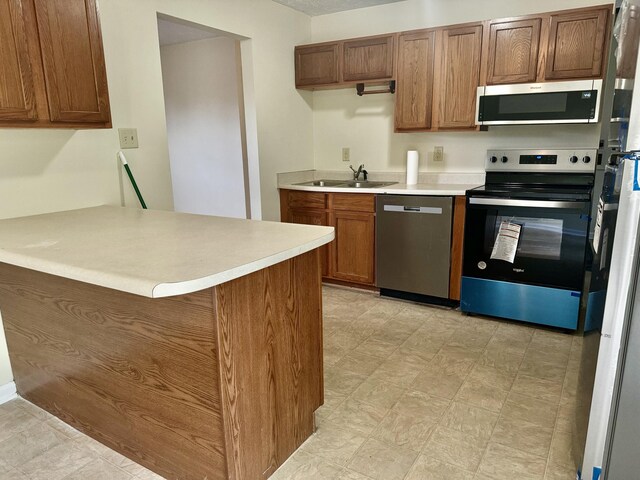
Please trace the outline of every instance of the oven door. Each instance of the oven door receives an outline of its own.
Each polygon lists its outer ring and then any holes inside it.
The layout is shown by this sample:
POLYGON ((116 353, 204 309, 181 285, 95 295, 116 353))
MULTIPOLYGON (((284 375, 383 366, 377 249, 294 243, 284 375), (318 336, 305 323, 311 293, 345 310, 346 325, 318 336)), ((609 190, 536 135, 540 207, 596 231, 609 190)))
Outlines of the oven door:
POLYGON ((470 195, 467 200, 467 209, 465 231, 463 275, 469 277, 577 291, 582 290, 589 221, 590 202, 583 200, 566 200, 558 201, 509 198, 497 198, 470 195), (515 255, 512 259, 498 259, 495 251, 500 227, 503 222, 516 226, 515 255))

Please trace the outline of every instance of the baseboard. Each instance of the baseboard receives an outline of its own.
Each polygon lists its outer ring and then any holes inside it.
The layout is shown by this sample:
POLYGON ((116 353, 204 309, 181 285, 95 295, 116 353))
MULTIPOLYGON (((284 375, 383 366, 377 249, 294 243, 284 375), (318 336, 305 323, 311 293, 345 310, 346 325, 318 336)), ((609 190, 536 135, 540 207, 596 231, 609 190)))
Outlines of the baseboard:
POLYGON ((17 397, 16 386, 14 382, 10 382, 0 386, 0 404, 5 403, 17 397))

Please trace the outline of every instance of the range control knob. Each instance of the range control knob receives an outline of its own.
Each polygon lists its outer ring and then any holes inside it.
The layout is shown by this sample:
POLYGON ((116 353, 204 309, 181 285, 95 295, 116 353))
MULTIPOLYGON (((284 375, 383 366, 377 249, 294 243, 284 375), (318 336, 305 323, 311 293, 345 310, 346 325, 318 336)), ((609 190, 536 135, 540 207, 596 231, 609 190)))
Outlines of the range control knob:
POLYGON ((574 155, 575 156, 571 156, 569 159, 570 162, 575 164, 576 163, 577 163, 579 159, 578 158, 578 157, 574 155))
POLYGON ((503 163, 507 163, 508 161, 508 157, 506 156, 502 156, 501 158, 501 162, 503 163))
POLYGON ((591 161, 591 157, 587 155, 582 158, 582 162, 586 164, 590 163, 591 161))
POLYGON ((491 156, 489 159, 490 162, 492 163, 496 163, 498 159, 496 156, 491 156))

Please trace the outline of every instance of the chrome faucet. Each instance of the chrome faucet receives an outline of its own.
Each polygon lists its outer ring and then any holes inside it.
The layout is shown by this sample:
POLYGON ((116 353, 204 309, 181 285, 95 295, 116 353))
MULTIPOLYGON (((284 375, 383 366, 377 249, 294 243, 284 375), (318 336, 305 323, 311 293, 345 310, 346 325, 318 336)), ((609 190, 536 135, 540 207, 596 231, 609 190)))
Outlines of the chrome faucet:
POLYGON ((367 181, 367 177, 368 173, 364 168, 364 164, 361 164, 356 171, 351 164, 349 167, 352 170, 354 178, 354 181, 358 181, 361 173, 364 175, 364 181, 367 181))

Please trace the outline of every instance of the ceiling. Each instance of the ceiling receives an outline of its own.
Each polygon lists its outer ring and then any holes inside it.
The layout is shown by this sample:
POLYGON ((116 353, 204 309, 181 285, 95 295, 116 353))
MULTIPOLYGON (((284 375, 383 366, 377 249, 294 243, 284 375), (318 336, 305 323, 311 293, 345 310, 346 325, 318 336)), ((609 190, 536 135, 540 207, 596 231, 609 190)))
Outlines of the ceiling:
POLYGON ((290 7, 294 9, 312 16, 316 16, 348 10, 363 8, 367 7, 404 1, 405 0, 273 0, 276 2, 290 7))

